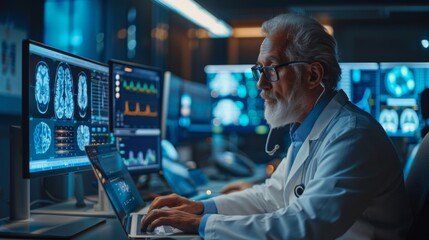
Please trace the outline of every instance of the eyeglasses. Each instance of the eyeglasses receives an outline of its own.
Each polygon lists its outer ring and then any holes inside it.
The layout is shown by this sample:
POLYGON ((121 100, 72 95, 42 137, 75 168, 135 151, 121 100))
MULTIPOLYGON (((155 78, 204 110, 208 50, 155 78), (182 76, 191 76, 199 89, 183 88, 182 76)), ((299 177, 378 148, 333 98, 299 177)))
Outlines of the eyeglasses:
POLYGON ((259 81, 260 78, 262 73, 263 73, 267 80, 271 82, 275 82, 279 80, 279 75, 277 69, 277 68, 286 66, 294 64, 299 64, 304 63, 308 64, 311 62, 305 61, 291 61, 285 63, 273 66, 263 66, 265 67, 257 66, 253 66, 251 69, 253 76, 256 81, 259 81))

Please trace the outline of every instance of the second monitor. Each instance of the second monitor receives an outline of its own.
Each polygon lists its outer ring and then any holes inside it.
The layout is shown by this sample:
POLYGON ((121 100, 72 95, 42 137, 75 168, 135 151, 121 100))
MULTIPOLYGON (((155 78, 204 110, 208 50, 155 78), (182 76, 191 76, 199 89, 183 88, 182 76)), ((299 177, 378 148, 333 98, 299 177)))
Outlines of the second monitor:
POLYGON ((155 172, 161 169, 161 150, 160 146, 161 136, 162 78, 162 73, 160 69, 133 63, 116 60, 111 60, 109 64, 112 79, 111 92, 113 98, 111 107, 112 121, 112 128, 116 146, 129 170, 132 173, 146 173, 155 172))

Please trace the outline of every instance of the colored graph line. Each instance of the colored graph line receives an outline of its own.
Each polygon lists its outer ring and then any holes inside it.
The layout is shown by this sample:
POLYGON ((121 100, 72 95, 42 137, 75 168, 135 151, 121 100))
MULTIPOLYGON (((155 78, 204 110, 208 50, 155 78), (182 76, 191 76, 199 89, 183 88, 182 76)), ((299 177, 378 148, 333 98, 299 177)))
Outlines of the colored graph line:
POLYGON ((134 112, 129 109, 129 103, 130 102, 126 101, 125 102, 124 116, 140 116, 157 117, 159 113, 155 112, 151 112, 150 106, 148 105, 146 105, 146 107, 144 111, 141 111, 139 102, 136 103, 134 112))
POLYGON ((128 158, 123 158, 124 160, 125 165, 129 166, 140 165, 144 165, 144 166, 155 163, 156 161, 156 156, 155 151, 151 149, 147 149, 146 153, 144 156, 143 152, 139 151, 136 157, 133 151, 129 151, 128 156, 128 158))
POLYGON ((133 81, 131 81, 129 85, 128 85, 127 81, 123 81, 123 88, 128 91, 138 92, 142 93, 153 94, 157 94, 157 90, 158 91, 153 84, 149 84, 151 85, 149 87, 145 82, 142 87, 140 82, 137 82, 135 85, 133 81))

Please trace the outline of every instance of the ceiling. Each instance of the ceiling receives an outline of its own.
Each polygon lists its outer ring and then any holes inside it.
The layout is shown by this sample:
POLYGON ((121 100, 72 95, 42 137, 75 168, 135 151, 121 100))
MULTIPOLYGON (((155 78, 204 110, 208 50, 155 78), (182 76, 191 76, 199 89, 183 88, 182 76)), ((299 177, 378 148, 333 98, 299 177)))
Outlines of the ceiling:
POLYGON ((280 13, 289 12, 298 12, 313 16, 319 19, 324 19, 328 21, 357 21, 368 20, 373 21, 375 20, 388 22, 395 21, 420 22, 423 20, 429 21, 429 2, 423 4, 419 1, 411 0, 407 1, 403 0, 371 0, 357 0, 349 1, 331 0, 327 1, 313 0, 248 0, 243 1, 231 0, 194 0, 197 2, 217 17, 225 21, 234 27, 249 26, 259 26, 262 21, 266 20, 280 13))

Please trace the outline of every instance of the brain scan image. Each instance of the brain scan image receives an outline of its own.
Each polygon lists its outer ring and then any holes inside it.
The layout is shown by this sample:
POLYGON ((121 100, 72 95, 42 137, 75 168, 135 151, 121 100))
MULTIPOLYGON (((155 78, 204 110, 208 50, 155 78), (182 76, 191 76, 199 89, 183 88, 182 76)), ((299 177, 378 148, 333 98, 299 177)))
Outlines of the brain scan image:
POLYGON ((407 133, 411 133, 416 131, 419 125, 419 118, 416 111, 413 110, 409 108, 407 108, 401 113, 400 120, 400 125, 402 132, 407 133))
POLYGON ((42 114, 46 113, 47 112, 50 100, 50 89, 49 82, 50 84, 49 70, 48 66, 45 62, 41 61, 37 64, 36 69, 35 76, 36 81, 35 88, 35 97, 38 111, 42 114))
POLYGON ((87 111, 88 103, 88 95, 87 78, 86 74, 84 72, 80 72, 78 75, 78 92, 77 101, 79 109, 79 114, 81 118, 85 117, 87 111))
POLYGON ((51 142, 52 137, 51 136, 51 130, 47 124, 43 122, 39 122, 41 123, 37 124, 34 130, 34 143, 36 154, 44 154, 49 149, 51 142))
POLYGON ((214 118, 215 116, 214 123, 216 125, 225 125, 225 126, 239 123, 239 119, 241 112, 241 110, 233 100, 229 99, 222 99, 222 100, 218 102, 218 103, 213 110, 214 118))
POLYGON ((386 74, 385 79, 385 84, 387 91, 391 94, 396 97, 400 97, 406 95, 410 93, 415 89, 415 85, 416 85, 413 72, 407 67, 405 66, 401 66, 403 67, 396 67, 386 74))
POLYGON ((386 132, 392 133, 396 133, 398 129, 399 123, 399 118, 397 112, 394 110, 385 109, 381 111, 380 115, 380 119, 379 121, 386 132))
POLYGON ((77 140, 78 146, 81 151, 83 151, 85 150, 85 146, 89 144, 90 140, 90 134, 89 127, 85 125, 80 125, 77 130, 77 140))
POLYGON ((219 72, 210 83, 210 89, 218 93, 220 97, 231 95, 235 95, 238 84, 238 80, 231 73, 227 72, 219 72))
POLYGON ((74 105, 73 98, 73 81, 70 67, 65 63, 60 63, 58 67, 56 72, 55 87, 55 91, 54 108, 57 119, 64 119, 62 118, 71 119, 73 116, 74 105))

